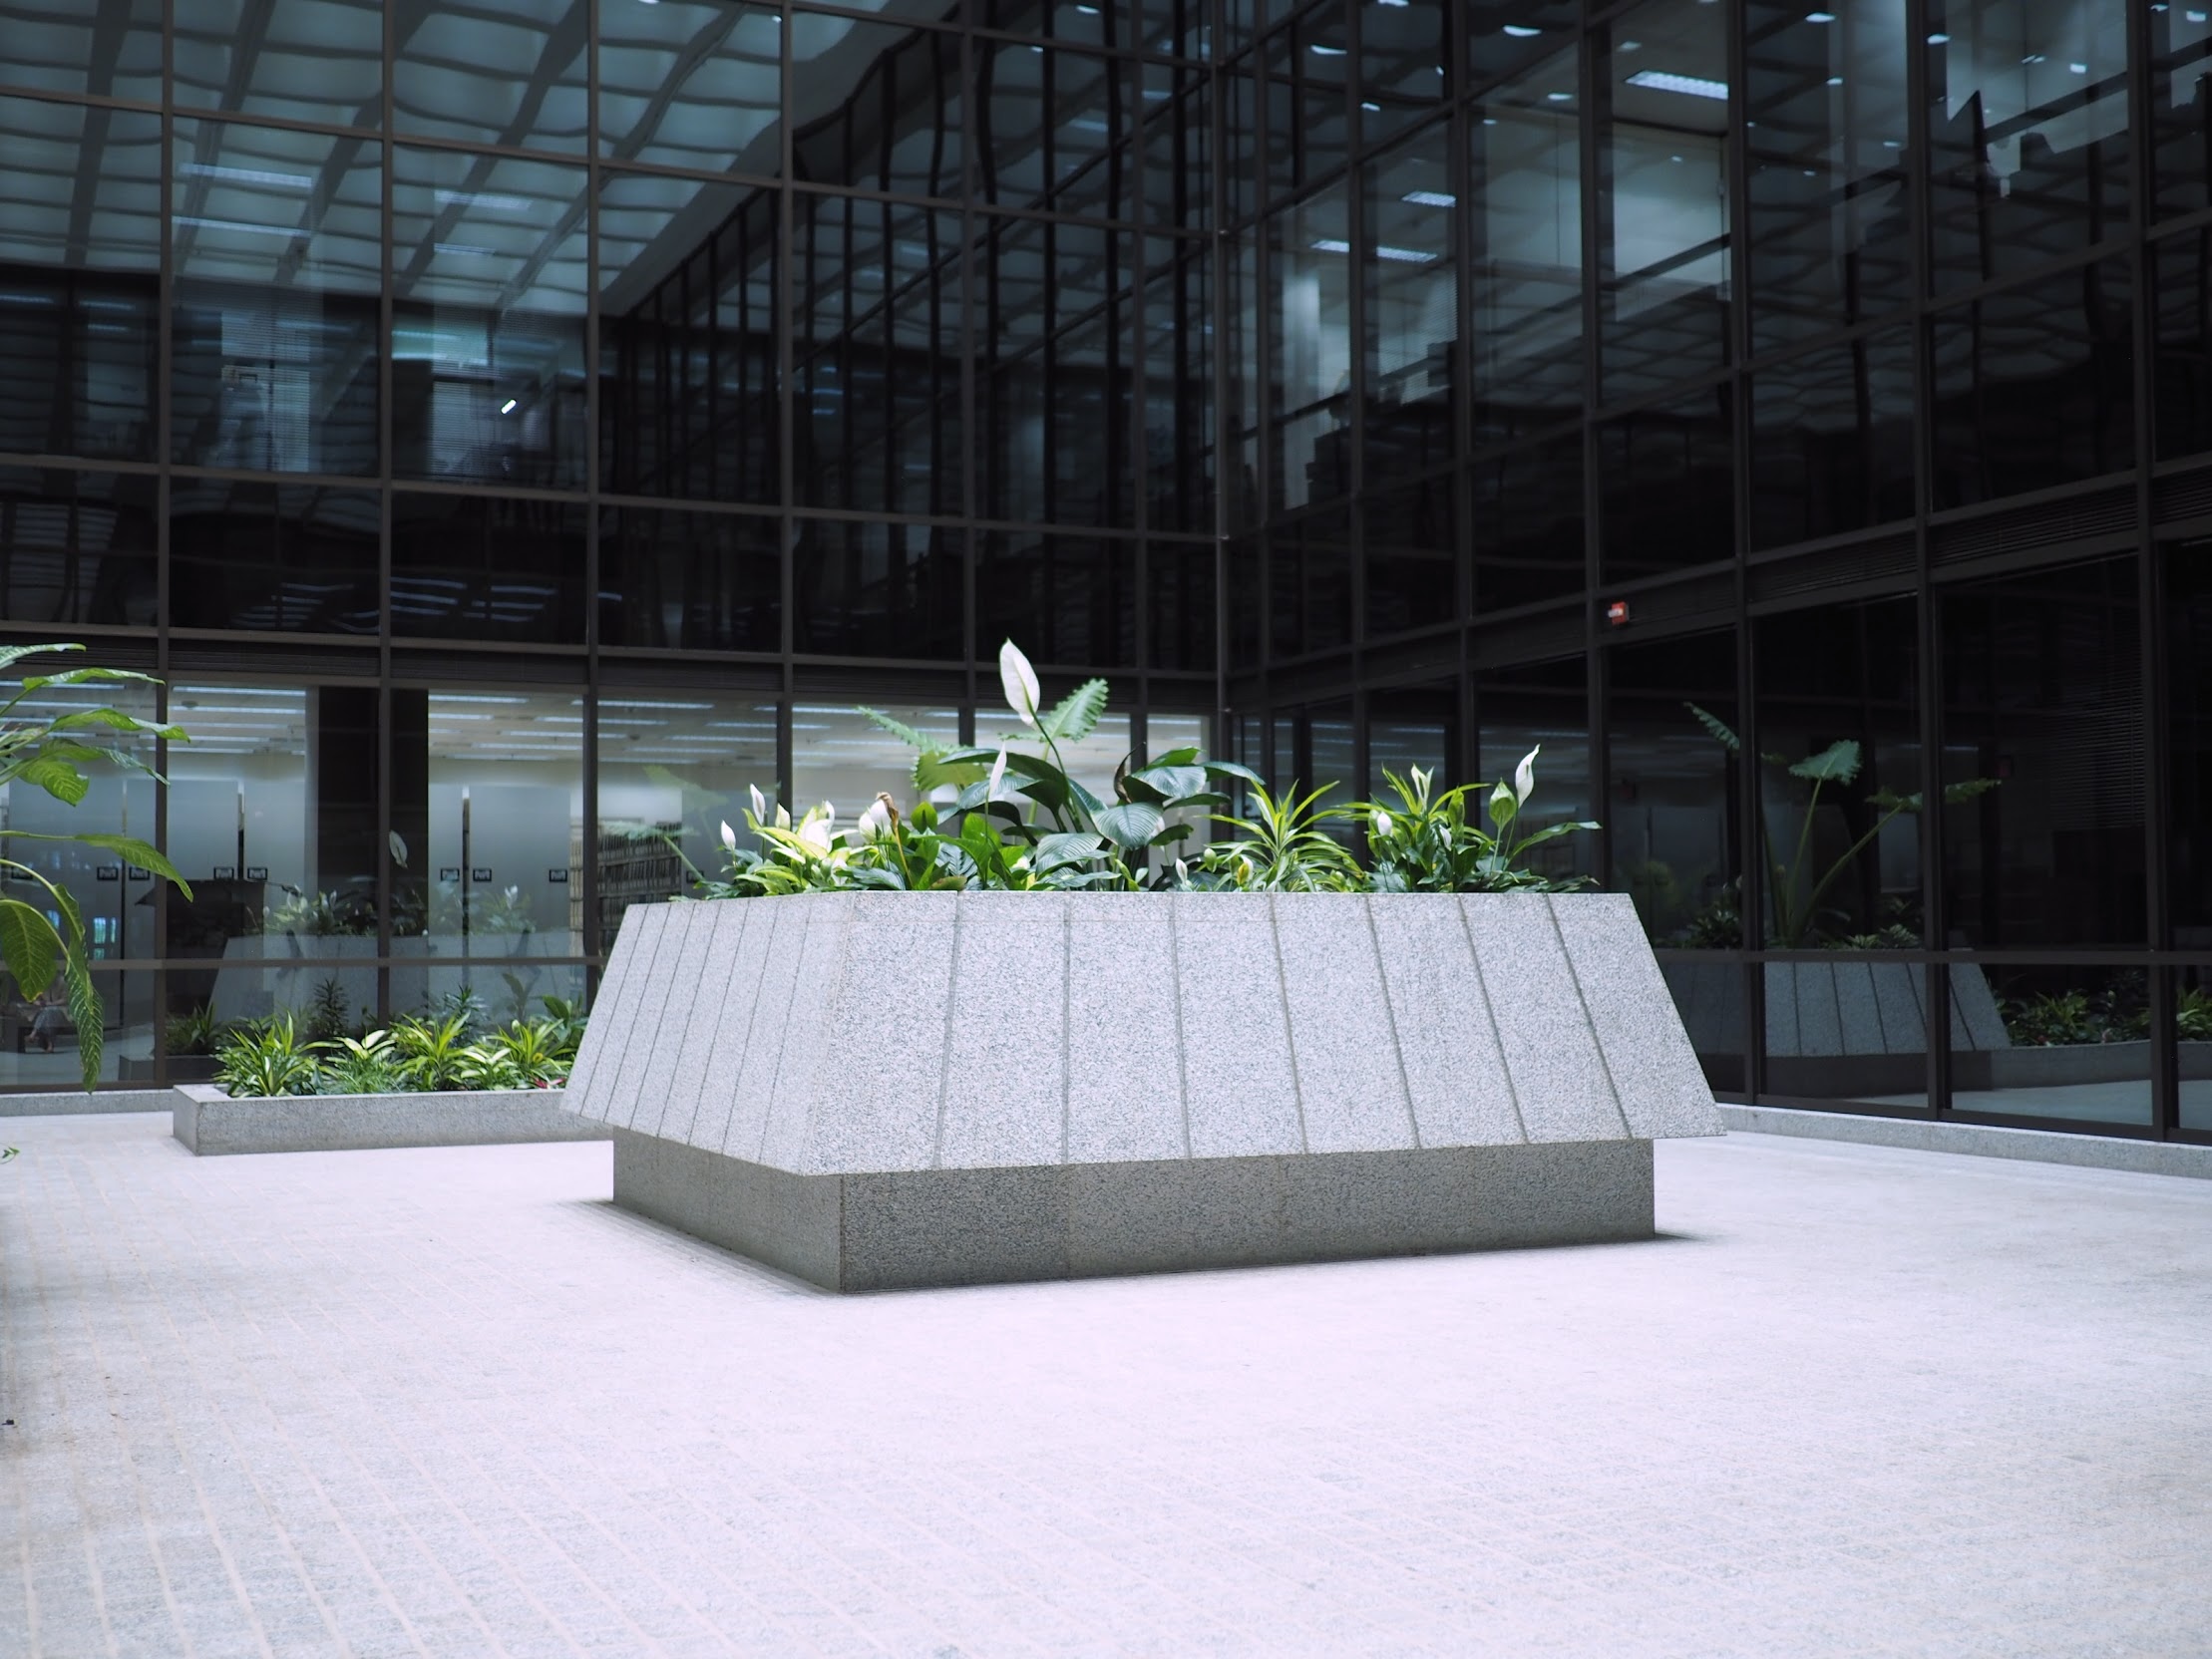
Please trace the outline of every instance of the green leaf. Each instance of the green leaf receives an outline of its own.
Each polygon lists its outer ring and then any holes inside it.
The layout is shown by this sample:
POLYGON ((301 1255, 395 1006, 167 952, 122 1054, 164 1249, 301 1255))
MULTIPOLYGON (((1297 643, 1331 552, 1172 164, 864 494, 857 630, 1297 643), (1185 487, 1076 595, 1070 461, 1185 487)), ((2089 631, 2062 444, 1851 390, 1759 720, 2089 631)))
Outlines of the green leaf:
POLYGON ((937 740, 926 737, 916 729, 877 710, 864 706, 858 706, 855 711, 910 746, 922 751, 936 750, 941 747, 937 740))
POLYGON ((1042 836, 1031 853, 1031 867, 1041 874, 1070 864, 1084 862, 1096 857, 1104 851, 1106 842, 1099 835, 1085 832, 1060 832, 1042 836))
POLYGON ((1688 709, 1705 729, 1731 753, 1740 753, 1742 748, 1741 740, 1729 727, 1708 711, 1693 703, 1685 703, 1684 707, 1688 709))
POLYGON ((56 732, 91 726, 97 726, 129 733, 139 733, 174 742, 189 742, 188 734, 181 727, 150 722, 113 708, 100 707, 73 711, 49 722, 49 730, 56 732))
POLYGON ((1943 792, 1945 805, 1960 805, 2000 788, 2002 780, 1990 778, 1977 778, 1946 785, 1943 792))
POLYGON ((1238 763, 1218 760, 1210 760, 1201 763, 1209 775, 1217 780, 1226 778, 1239 780, 1249 785, 1264 789, 1267 782, 1251 769, 1238 763))
POLYGON ((1168 805, 1208 793, 1210 780, 1207 769, 1201 766, 1178 766, 1154 765, 1128 775, 1127 784, 1141 787, 1143 792, 1134 797, 1163 805, 1168 805))
POLYGON ((90 781, 71 764, 47 754, 34 754, 24 761, 14 775, 18 779, 33 784, 67 805, 75 806, 83 800, 89 791, 90 781))
POLYGON ((71 1018, 77 1029, 81 1068, 81 1080, 87 1093, 92 1091, 100 1079, 104 1045, 104 1011, 81 946, 66 951, 63 962, 71 1018))
POLYGON ((0 957, 26 998, 36 998, 50 985, 64 953, 63 940, 45 913, 19 899, 0 899, 0 957))
POLYGON ((1152 758, 1147 764, 1147 769, 1162 767, 1201 765, 1199 748, 1195 747, 1182 747, 1152 758))
POLYGON ((1821 752, 1789 766, 1788 771, 1793 776, 1813 782, 1847 784, 1855 778, 1861 768, 1862 748, 1856 740, 1840 739, 1821 752))
POLYGON ((1165 816, 1157 806, 1133 802, 1102 809, 1093 816, 1099 831, 1120 846, 1131 849, 1144 848, 1165 829, 1165 816))
POLYGON ((141 672, 94 666, 67 670, 51 675, 27 676, 22 683, 25 691, 31 691, 96 682, 128 682, 160 685, 158 678, 141 672))
POLYGON ((64 838, 115 852, 130 862, 152 870, 177 885, 188 900, 192 896, 190 886, 165 855, 148 842, 132 836, 100 832, 86 832, 64 838))
POLYGON ((1108 682, 1101 678, 1094 678, 1080 685, 1057 703, 1042 719, 1040 726, 1045 736, 1052 742, 1078 742, 1088 737, 1095 730, 1107 707, 1108 682))
POLYGON ((51 652, 79 652, 87 649, 82 643, 47 643, 0 647, 0 670, 6 670, 18 662, 30 657, 51 652))
POLYGON ((943 786, 963 787, 987 780, 993 751, 983 751, 981 759, 968 758, 969 751, 925 752, 918 757, 913 772, 913 779, 917 789, 925 795, 943 786))

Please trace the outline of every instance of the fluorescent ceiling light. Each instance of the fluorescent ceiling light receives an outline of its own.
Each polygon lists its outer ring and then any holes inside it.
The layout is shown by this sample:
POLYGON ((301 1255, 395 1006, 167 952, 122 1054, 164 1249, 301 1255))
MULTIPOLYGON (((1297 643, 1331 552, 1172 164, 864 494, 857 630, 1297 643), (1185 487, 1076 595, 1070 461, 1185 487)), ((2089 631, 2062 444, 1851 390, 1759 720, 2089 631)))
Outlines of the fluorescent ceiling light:
POLYGON ((1514 38, 1535 38, 1542 32, 1539 28, 1522 25, 1504 25, 1503 32, 1507 35, 1514 38))
POLYGON ((1816 24, 1826 24, 1835 21, 1836 14, 1825 11, 1814 11, 1806 14, 1806 21, 1816 24))
POLYGON ((312 176, 267 170, 198 163, 186 163, 179 169, 185 175, 303 190, 311 188, 314 181, 312 176))
POLYGON ((519 405, 519 400, 511 397, 502 405, 500 413, 504 415, 513 413, 519 405))
POLYGON ((189 215, 174 215, 174 223, 181 225, 251 234, 270 235, 290 239, 304 236, 310 233, 300 228, 250 223, 189 215))
POLYGON ((600 698, 598 707, 603 708, 616 708, 662 710, 709 711, 715 706, 711 703, 650 700, 623 700, 600 698))
POLYGON ((1438 207, 1450 207, 1456 204, 1456 197, 1449 193, 1424 190, 1417 190, 1404 194, 1400 199, 1413 204, 1438 207))
POLYGON ((499 193, 436 189, 433 193, 436 200, 442 204, 470 204, 508 211, 527 211, 539 204, 533 198, 499 193))
POLYGON ((1336 56, 1345 56, 1347 48, 1328 46, 1315 43, 1309 49, 1317 55, 1336 56))
POLYGON ((1326 238, 1313 241, 1310 245, 1313 250, 1327 253, 1340 254, 1349 253, 1349 243, 1343 240, 1326 238))
POLYGON ((1437 253, 1382 245, 1378 245, 1374 250, 1377 258, 1397 262, 1422 263, 1431 262, 1441 256, 1437 253))
POLYGON ((1724 82, 1660 71, 1641 71, 1627 79, 1627 85, 1725 102, 1729 90, 1724 82))

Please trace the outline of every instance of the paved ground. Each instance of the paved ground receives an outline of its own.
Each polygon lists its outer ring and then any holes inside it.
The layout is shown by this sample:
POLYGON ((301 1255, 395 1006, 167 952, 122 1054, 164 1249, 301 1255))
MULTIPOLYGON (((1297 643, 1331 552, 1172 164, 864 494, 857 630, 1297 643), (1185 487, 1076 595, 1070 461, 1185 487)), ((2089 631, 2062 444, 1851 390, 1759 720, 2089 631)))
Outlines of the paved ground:
POLYGON ((159 1118, 23 1119, 5 1130, 26 1152, 0 1182, 0 1655, 2212 1655, 2212 1183, 1744 1136, 1661 1148, 1659 1243, 839 1300, 613 1210, 604 1145, 190 1160, 159 1118))

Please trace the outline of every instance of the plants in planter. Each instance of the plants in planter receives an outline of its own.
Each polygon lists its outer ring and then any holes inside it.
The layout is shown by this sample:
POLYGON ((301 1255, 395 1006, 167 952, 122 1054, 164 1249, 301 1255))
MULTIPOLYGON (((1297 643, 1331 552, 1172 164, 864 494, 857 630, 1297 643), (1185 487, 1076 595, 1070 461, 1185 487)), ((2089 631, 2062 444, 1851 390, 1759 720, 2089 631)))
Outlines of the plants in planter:
MULTIPOLYGON (((44 690, 122 682, 159 684, 149 676, 129 670, 87 666, 25 677, 0 708, 0 785, 32 785, 71 808, 82 803, 92 787, 85 766, 109 765, 159 778, 152 768, 116 742, 119 736, 189 742, 182 727, 146 721, 110 706, 89 706, 38 719, 19 714, 25 699, 44 690)), ((100 1080, 106 1012, 92 978, 85 923, 73 893, 45 871, 20 858, 0 857, 0 876, 42 889, 50 908, 12 896, 0 897, 0 956, 22 999, 48 1013, 44 1000, 58 983, 77 1036, 83 1085, 88 1091, 100 1080)), ((103 832, 47 833, 10 830, 13 840, 68 843, 101 849, 175 884, 189 897, 190 887, 157 848, 137 837, 103 832)), ((36 655, 83 651, 79 643, 47 643, 0 648, 0 672, 36 655)))
POLYGON ((290 1012, 242 1025, 220 1039, 214 1082, 233 1098, 472 1091, 559 1086, 572 1066, 586 1022, 571 1002, 547 996, 544 1018, 516 1021, 473 1038, 467 1014, 448 1010, 431 1017, 400 1015, 388 1029, 318 1040, 305 1039, 290 1012))

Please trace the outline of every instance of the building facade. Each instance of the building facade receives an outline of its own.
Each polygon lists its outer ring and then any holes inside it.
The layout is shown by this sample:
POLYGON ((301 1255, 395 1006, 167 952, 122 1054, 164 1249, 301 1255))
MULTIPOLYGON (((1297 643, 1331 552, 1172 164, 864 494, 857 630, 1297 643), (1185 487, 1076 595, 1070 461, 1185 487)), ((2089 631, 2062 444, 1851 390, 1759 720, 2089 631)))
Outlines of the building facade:
MULTIPOLYGON (((1430 0, 932 0, 868 8, 665 0, 0 1, 0 630, 74 640, 168 682, 146 698, 195 736, 157 759, 169 783, 107 778, 84 811, 161 840, 196 886, 187 902, 124 866, 61 867, 94 919, 118 1086, 191 1075, 215 1025, 282 1006, 343 1025, 472 990, 496 1013, 583 994, 625 905, 681 892, 754 787, 851 809, 903 782, 901 752, 854 704, 953 736, 998 730, 992 652, 1011 636, 1058 682, 1108 675, 1115 708, 1082 764, 1195 741, 1349 799, 1417 766, 1454 781, 1496 776, 1540 744, 1538 809, 1604 825, 1561 845, 1559 869, 1635 895, 1716 1089, 1733 1097, 2212 1140, 2212 269, 2206 13, 2148 0, 1890 0, 1819 11, 1750 1, 1430 0)), ((0 1008, 0 1084, 55 1088, 76 1072, 0 1008)), ((5 827, 35 830, 57 809, 16 789, 5 827)))

